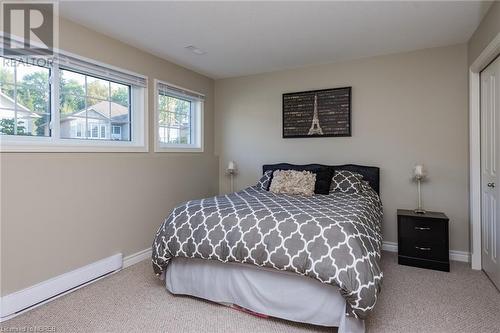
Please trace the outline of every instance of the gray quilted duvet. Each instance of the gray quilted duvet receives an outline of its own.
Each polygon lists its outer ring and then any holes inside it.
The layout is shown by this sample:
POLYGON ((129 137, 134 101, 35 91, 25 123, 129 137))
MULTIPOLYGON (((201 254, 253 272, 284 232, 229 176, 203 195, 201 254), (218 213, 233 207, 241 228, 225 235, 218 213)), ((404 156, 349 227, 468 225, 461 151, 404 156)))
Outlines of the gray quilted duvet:
POLYGON ((382 238, 381 232, 382 206, 377 194, 366 185, 362 192, 348 194, 335 192, 329 195, 315 195, 310 197, 276 194, 254 187, 250 187, 236 193, 199 200, 189 201, 175 208, 158 230, 152 248, 153 252, 152 259, 155 273, 160 275, 166 270, 171 257, 200 258, 228 262, 238 262, 293 272, 338 287, 347 304, 347 315, 363 319, 374 308, 381 285, 382 275, 379 264, 381 252, 382 238))

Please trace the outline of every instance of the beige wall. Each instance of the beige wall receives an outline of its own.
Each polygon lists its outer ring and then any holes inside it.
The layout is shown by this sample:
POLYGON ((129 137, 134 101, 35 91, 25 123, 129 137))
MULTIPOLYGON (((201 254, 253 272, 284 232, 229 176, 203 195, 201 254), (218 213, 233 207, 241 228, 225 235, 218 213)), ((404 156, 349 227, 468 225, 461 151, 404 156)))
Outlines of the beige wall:
POLYGON ((423 186, 424 205, 427 209, 445 212, 450 218, 450 247, 454 250, 468 251, 468 195, 467 162, 468 158, 467 101, 467 45, 450 46, 346 62, 215 81, 216 111, 216 150, 220 157, 220 191, 228 191, 228 180, 222 172, 228 160, 235 160, 238 164, 240 172, 236 179, 236 187, 241 188, 255 183, 260 175, 262 164, 279 162, 336 164, 351 163, 379 166, 381 170, 381 192, 385 215, 383 229, 385 241, 397 242, 396 209, 416 207, 416 186, 409 180, 414 163, 423 162, 429 169, 429 182, 423 186), (353 135, 348 138, 281 139, 282 93, 344 86, 352 86, 352 113, 353 135))
MULTIPOLYGON (((205 117, 205 153, 162 153, 1 153, 1 295, 5 295, 116 253, 122 252, 125 256, 150 247, 155 231, 174 205, 185 200, 203 197, 216 193, 218 189, 218 160, 214 154, 214 108, 213 80, 183 68, 70 22, 62 20, 60 30, 60 48, 148 76, 151 88, 155 77, 206 94, 205 117)), ((153 145, 153 89, 149 89, 150 151, 153 145)))
POLYGON ((475 60, 489 43, 493 40, 500 31, 500 1, 495 1, 468 42, 468 55, 469 65, 473 63, 475 60))

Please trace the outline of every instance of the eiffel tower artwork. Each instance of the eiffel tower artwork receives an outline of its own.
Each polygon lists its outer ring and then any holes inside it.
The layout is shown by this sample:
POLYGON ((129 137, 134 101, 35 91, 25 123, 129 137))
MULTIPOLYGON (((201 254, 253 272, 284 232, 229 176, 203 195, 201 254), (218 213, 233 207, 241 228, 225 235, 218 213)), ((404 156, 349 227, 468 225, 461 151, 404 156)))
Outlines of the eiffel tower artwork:
POLYGON ((351 136, 351 87, 344 87, 340 88, 336 88, 296 92, 284 93, 283 97, 282 138, 306 138, 329 137, 338 137, 351 136))
POLYGON ((323 132, 320 125, 319 120, 317 106, 317 94, 315 94, 314 99, 314 107, 313 118, 311 126, 309 130, 308 135, 323 135, 323 132))

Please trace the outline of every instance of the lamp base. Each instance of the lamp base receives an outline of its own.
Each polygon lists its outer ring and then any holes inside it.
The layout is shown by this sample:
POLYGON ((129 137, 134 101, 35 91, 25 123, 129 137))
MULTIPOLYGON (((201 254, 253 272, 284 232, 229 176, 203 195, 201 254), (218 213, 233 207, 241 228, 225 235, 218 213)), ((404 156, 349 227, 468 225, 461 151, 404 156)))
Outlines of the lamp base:
POLYGON ((414 213, 419 214, 424 214, 427 212, 423 209, 419 208, 417 209, 416 210, 415 208, 414 213))

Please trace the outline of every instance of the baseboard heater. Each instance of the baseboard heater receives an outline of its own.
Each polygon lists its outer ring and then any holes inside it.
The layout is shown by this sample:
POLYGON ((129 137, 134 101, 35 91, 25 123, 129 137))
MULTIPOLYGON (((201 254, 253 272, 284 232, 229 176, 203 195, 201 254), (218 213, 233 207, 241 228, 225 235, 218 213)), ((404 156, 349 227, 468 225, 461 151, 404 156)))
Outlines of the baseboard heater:
POLYGON ((123 264, 122 254, 120 253, 85 266, 63 274, 42 282, 38 284, 2 297, 0 303, 0 322, 4 321, 24 312, 71 292, 111 274, 121 269, 123 264))

